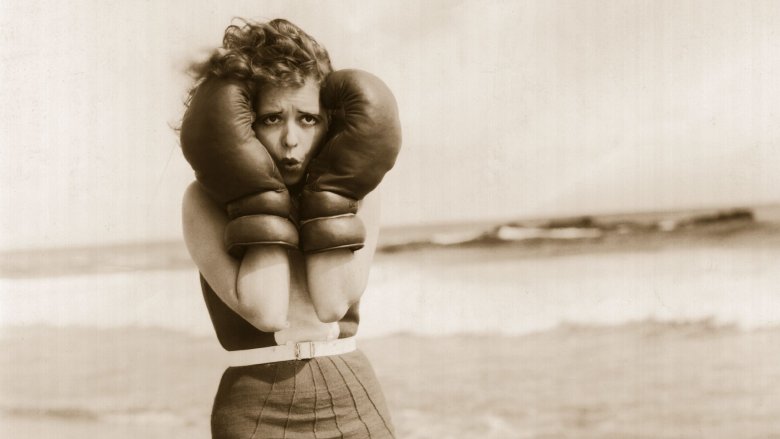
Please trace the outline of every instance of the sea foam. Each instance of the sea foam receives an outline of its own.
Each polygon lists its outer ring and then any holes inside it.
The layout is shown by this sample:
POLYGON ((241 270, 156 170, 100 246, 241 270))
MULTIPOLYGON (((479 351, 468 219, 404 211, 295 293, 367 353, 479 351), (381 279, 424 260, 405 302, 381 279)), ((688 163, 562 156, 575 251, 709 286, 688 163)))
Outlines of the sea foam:
MULTIPOLYGON (((372 268, 369 284, 361 302, 361 335, 370 337, 402 332, 431 335, 462 333, 524 334, 550 328, 563 323, 616 324, 645 319, 680 321, 708 319, 749 328, 780 324, 780 272, 774 270, 780 249, 769 247, 750 248, 742 247, 695 246, 636 251, 614 251, 539 257, 515 257, 499 248, 447 249, 379 257, 372 268)), ((198 335, 214 334, 198 285, 197 271, 190 269, 179 269, 36 278, 0 279, 0 325, 32 325, 115 327, 161 327, 198 335)))

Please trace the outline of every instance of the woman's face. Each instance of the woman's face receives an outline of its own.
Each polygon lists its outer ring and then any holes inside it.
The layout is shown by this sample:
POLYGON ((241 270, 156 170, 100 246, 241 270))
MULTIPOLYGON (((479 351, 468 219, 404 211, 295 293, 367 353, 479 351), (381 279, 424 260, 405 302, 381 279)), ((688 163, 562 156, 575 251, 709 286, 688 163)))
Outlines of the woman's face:
POLYGON ((327 119, 320 107, 320 86, 313 80, 307 79, 302 87, 283 87, 268 85, 261 88, 255 101, 256 118, 253 126, 255 134, 271 155, 279 169, 286 185, 292 185, 300 182, 317 147, 327 131, 327 119))

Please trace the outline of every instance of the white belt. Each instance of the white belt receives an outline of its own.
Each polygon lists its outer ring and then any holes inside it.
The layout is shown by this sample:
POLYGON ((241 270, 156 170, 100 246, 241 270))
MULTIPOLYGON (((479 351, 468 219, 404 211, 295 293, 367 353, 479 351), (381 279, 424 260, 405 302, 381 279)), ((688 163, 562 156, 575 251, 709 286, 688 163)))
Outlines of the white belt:
POLYGON ((293 360, 299 360, 325 356, 336 355, 351 352, 356 349, 356 342, 355 337, 349 337, 329 341, 289 342, 283 345, 228 352, 228 358, 230 366, 236 367, 293 360))

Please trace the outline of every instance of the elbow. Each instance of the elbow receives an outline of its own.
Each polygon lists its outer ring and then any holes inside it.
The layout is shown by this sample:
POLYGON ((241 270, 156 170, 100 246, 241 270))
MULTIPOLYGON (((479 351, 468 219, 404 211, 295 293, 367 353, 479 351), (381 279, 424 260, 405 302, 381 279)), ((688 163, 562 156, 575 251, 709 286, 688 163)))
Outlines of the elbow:
POLYGON ((310 293, 315 311, 320 321, 327 323, 335 322, 341 320, 347 312, 351 306, 358 302, 364 291, 366 286, 366 282, 360 282, 358 278, 352 280, 336 283, 321 283, 310 286, 310 293))
POLYGON ((287 317, 287 311, 286 307, 274 310, 257 300, 252 300, 252 296, 243 296, 235 289, 225 289, 220 292, 215 291, 216 295, 233 311, 246 321, 256 328, 264 332, 275 332, 284 329, 288 326, 287 317))
POLYGON ((276 332, 284 329, 289 326, 288 317, 288 307, 289 295, 281 289, 273 292, 273 293, 255 290, 242 290, 239 282, 239 287, 236 297, 236 312, 250 324, 261 331, 266 332, 276 332))
POLYGON ((316 314, 321 321, 327 323, 338 321, 345 315, 349 308, 359 300, 366 288, 368 275, 368 264, 361 264, 350 250, 338 250, 310 255, 306 258, 308 289, 316 314))
POLYGON ((257 307, 239 303, 238 309, 237 311, 242 318, 259 330, 265 332, 273 333, 288 328, 289 324, 286 313, 281 313, 265 312, 257 307))
POLYGON ((350 303, 343 301, 334 301, 330 303, 320 304, 319 305, 315 304, 315 311, 319 320, 324 323, 328 323, 337 322, 342 319, 349 309, 351 305, 350 303))

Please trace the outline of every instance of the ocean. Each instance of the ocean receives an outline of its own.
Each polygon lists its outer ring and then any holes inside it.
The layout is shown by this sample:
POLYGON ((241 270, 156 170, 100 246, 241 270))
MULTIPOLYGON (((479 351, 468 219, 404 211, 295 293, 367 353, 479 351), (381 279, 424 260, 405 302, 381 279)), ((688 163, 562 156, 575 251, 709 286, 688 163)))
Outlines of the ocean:
MULTIPOLYGON (((514 223, 408 228, 391 230, 373 264, 367 289, 361 302, 361 336, 372 337, 404 332, 428 335, 471 333, 525 334, 567 323, 616 324, 645 319, 680 321, 706 319, 751 328, 780 324, 780 270, 775 270, 780 250, 780 209, 764 209, 758 217, 724 216, 722 212, 667 213, 558 220, 556 227, 522 227, 514 223), (668 228, 672 219, 689 227, 647 231, 648 224, 668 228), (544 238, 552 229, 558 238, 544 238), (626 232, 627 223, 637 229, 626 232)), ((180 242, 98 248, 5 254, 0 273, 0 326, 32 325, 163 328, 208 336, 212 331, 200 293, 196 271, 180 242)))
MULTIPOLYGON (((780 357, 775 352, 780 339, 780 208, 685 212, 419 227, 389 230, 372 266, 369 285, 361 301, 359 344, 373 362, 387 399, 400 438, 460 438, 575 437, 586 438, 773 437, 780 433, 780 357)), ((7 252, 0 255, 0 437, 208 438, 210 406, 225 363, 201 297, 197 273, 180 242, 7 252)))

